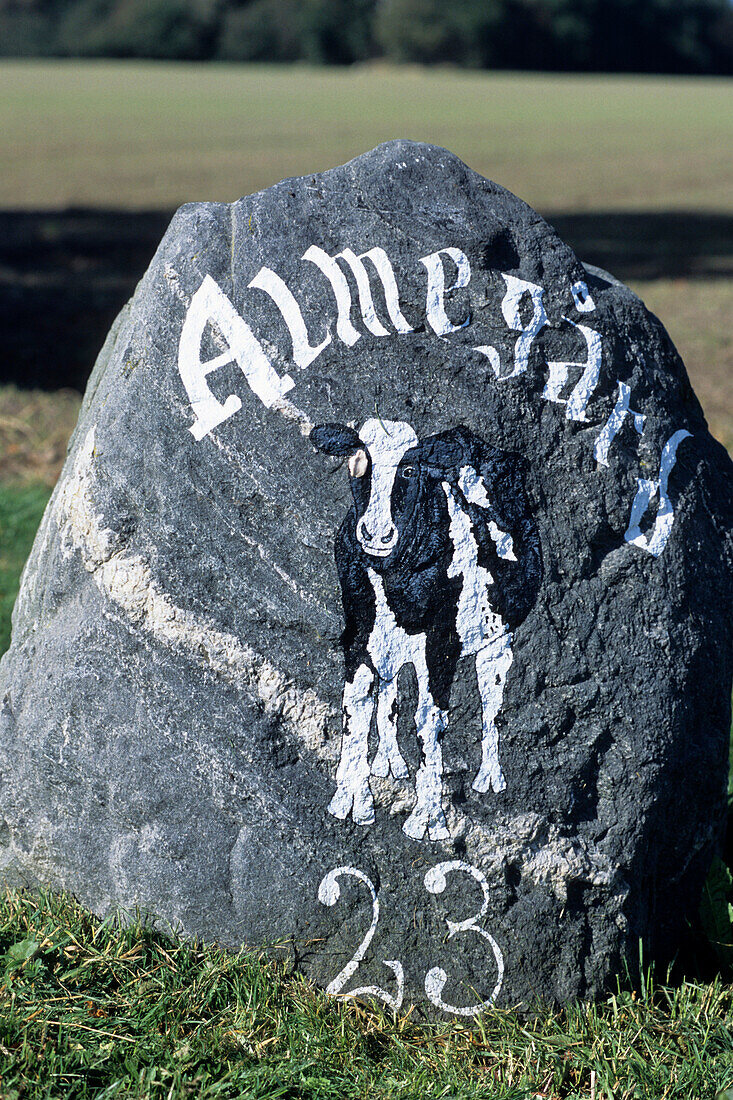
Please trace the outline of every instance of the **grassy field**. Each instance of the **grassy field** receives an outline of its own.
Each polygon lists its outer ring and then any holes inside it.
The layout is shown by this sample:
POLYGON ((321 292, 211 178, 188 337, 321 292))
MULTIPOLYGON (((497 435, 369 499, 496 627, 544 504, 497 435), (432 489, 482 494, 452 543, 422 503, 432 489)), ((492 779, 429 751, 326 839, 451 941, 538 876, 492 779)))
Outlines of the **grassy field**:
POLYGON ((545 76, 366 66, 326 71, 295 67, 94 62, 5 62, 0 65, 0 146, 4 153, 0 178, 0 206, 57 207, 66 205, 168 207, 195 200, 230 201, 286 176, 319 171, 350 158, 381 141, 401 137, 434 142, 451 149, 475 169, 505 185, 542 211, 617 209, 733 209, 733 85, 724 79, 545 76))
MULTIPOLYGON (((714 433, 733 449, 732 233, 733 217, 733 83, 720 80, 500 75, 366 66, 347 70, 170 64, 2 62, 0 74, 0 210, 51 211, 36 224, 51 241, 55 212, 73 206, 119 212, 167 210, 186 200, 230 200, 288 175, 322 170, 389 138, 402 136, 441 143, 542 210, 590 263, 613 254, 649 307, 661 317, 683 356, 714 433)), ((0 902, 0 1100, 71 1098, 339 1100, 361 1097, 532 1100, 733 1100, 733 936, 728 872, 719 864, 703 900, 705 937, 697 933, 701 961, 671 983, 624 984, 597 1006, 490 1012, 473 1028, 429 1026, 328 999, 273 964, 164 936, 137 920, 126 929, 100 922, 64 897, 31 898, 11 891, 0 902)), ((9 614, 23 561, 59 469, 79 404, 79 395, 31 393, 0 385, 0 654, 9 637, 9 614)), ((0 252, 0 285, 29 292, 41 277, 29 260, 9 276, 0 252)))
POLYGON ((0 903, 0 1052, 4 1059, 0 1075, 1 1100, 74 1100, 124 1098, 139 1100, 387 1100, 714 1100, 733 1100, 733 1034, 730 1027, 733 988, 716 979, 709 983, 657 984, 648 976, 636 992, 622 986, 597 1005, 572 1005, 558 1012, 537 1006, 518 1014, 511 1010, 488 1011, 475 1026, 430 1025, 354 1004, 338 1004, 279 966, 252 954, 233 955, 163 935, 136 918, 125 928, 96 920, 69 899, 57 896, 34 898, 10 892, 0 903))

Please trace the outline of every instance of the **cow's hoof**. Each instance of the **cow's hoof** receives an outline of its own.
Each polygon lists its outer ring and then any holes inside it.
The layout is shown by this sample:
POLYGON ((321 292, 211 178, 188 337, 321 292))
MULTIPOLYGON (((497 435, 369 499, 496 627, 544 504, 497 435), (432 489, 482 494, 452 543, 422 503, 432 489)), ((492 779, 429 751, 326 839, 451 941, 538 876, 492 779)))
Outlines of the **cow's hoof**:
POLYGON ((346 819, 351 811, 355 823, 361 825, 372 825, 375 820, 374 808, 370 793, 369 798, 356 798, 348 789, 337 790, 328 807, 328 813, 340 820, 346 819))
POLYGON ((415 810, 406 821, 403 826, 403 832, 412 839, 420 841, 424 839, 426 832, 431 840, 445 840, 450 838, 449 831, 444 820, 430 822, 428 816, 425 812, 415 810))
POLYGON ((491 789, 495 793, 499 793, 505 790, 507 785, 501 769, 496 772, 481 769, 477 775, 472 785, 472 789, 480 793, 486 793, 491 789))
POLYGON ((353 800, 337 793, 328 805, 328 813, 340 820, 344 820, 347 817, 353 800))
POLYGON ((396 779, 405 779, 409 777, 408 770, 404 760, 399 753, 390 758, 384 753, 377 752, 371 767, 371 774, 379 778, 387 778, 391 772, 392 776, 396 779))
POLYGON ((416 819, 413 813, 405 822, 402 828, 405 835, 414 840, 419 841, 423 839, 427 830, 427 825, 423 815, 416 819))

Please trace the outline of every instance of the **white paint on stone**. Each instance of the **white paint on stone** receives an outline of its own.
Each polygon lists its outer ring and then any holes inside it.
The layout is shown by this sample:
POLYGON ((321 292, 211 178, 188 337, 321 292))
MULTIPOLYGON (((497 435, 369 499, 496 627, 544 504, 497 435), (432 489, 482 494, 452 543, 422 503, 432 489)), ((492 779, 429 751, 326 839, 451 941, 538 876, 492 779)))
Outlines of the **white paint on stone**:
POLYGON ((378 749, 371 766, 371 775, 380 778, 387 778, 391 775, 397 779, 407 779, 409 775, 407 766, 400 752, 397 737, 398 728, 397 721, 398 673, 390 680, 380 681, 377 703, 377 726, 379 734, 378 749))
MULTIPOLYGON (((478 923, 487 913, 490 897, 490 888, 486 877, 481 870, 461 860, 450 860, 438 863, 426 872, 423 879, 424 888, 431 894, 444 893, 447 883, 447 875, 452 872, 462 872, 470 876, 480 885, 482 893, 482 906, 478 913, 458 921, 445 918, 448 929, 447 941, 460 933, 473 932, 490 944, 497 968, 497 978, 491 995, 477 1004, 461 1007, 445 1002, 441 994, 449 978, 441 967, 432 967, 425 976, 424 986, 427 997, 436 1007, 450 1014, 468 1017, 479 1015, 494 1002, 502 987, 505 966, 502 952, 491 934, 478 923)), ((383 960, 384 964, 394 973, 397 985, 396 996, 379 987, 371 985, 344 992, 343 988, 355 975, 376 932, 380 916, 380 904, 377 890, 369 877, 356 867, 346 865, 335 868, 322 877, 318 890, 318 899, 324 906, 333 907, 341 896, 339 878, 349 876, 364 884, 370 892, 372 903, 372 918, 369 928, 349 961, 326 988, 327 994, 344 998, 359 996, 377 997, 395 1010, 400 1009, 404 994, 404 968, 400 960, 383 960)))
MULTIPOLYGON (((468 502, 489 510, 491 505, 483 479, 471 466, 465 466, 461 468, 459 479, 459 487, 468 502)), ((501 531, 495 521, 490 520, 488 524, 490 535, 496 546, 498 556, 506 560, 517 561, 514 551, 512 536, 508 533, 501 531)))
POLYGON ((495 722, 502 706, 507 675, 513 661, 512 634, 507 631, 489 642, 476 653, 476 672, 482 706, 482 752, 480 768, 472 783, 472 788, 479 793, 485 793, 492 789, 496 794, 506 789, 506 783, 499 760, 499 733, 495 722))
POLYGON ((662 452, 658 479, 637 479, 637 491, 632 506, 629 525, 624 537, 627 542, 637 546, 656 557, 662 553, 671 533, 674 520, 674 511, 668 495, 668 479, 676 460, 676 454, 679 444, 692 435, 689 431, 682 429, 675 432, 667 441, 662 452), (652 501, 659 496, 657 515, 651 532, 647 535, 642 534, 640 524, 652 501))
POLYGON ((418 444, 418 437, 410 425, 404 422, 385 421, 378 419, 371 419, 365 422, 360 432, 360 436, 372 460, 371 487, 369 503, 356 528, 356 537, 366 553, 376 557, 386 557, 391 553, 400 535, 391 515, 391 498, 397 468, 405 453, 418 444))
POLYGON ((586 408, 599 380, 602 361, 602 344, 599 332, 565 318, 568 323, 578 330, 585 340, 587 349, 587 357, 584 363, 573 361, 556 361, 548 362, 548 377, 542 396, 546 400, 566 405, 566 419, 581 422, 587 421, 586 408), (560 396, 567 383, 570 368, 581 367, 582 375, 567 399, 560 396))
MULTIPOLYGON (((279 413, 307 438, 314 427, 308 416, 285 396, 295 384, 289 375, 278 376, 258 339, 214 280, 207 275, 190 302, 172 265, 166 261, 163 276, 174 295, 187 307, 179 345, 179 368, 195 419, 189 430, 200 441, 242 408, 241 398, 233 392, 221 403, 208 387, 207 376, 227 364, 238 362, 250 387, 265 406, 279 413), (207 327, 220 353, 207 361, 201 360, 201 340, 207 327)), ((396 333, 405 334, 415 330, 402 313, 395 271, 385 250, 376 246, 358 255, 348 247, 332 256, 313 244, 302 257, 318 266, 330 282, 337 304, 336 334, 349 347, 363 336, 351 322, 352 295, 348 280, 338 261, 347 265, 356 282, 362 319, 367 330, 377 338, 391 335, 377 315, 367 259, 380 281, 388 314, 396 333)), ((527 372, 532 344, 548 320, 544 305, 544 288, 527 280, 501 273, 507 288, 500 307, 506 324, 517 333, 511 370, 502 375, 499 351, 491 345, 479 345, 472 349, 487 357, 496 377, 503 381, 527 372), (522 302, 529 293, 533 314, 526 324, 522 321, 522 302)), ((587 350, 586 362, 550 361, 543 399, 566 406, 565 419, 587 423, 586 408, 599 383, 602 361, 602 339, 594 329, 565 318, 585 339, 587 350), (563 396, 571 368, 580 368, 581 376, 567 397, 563 396)), ((456 332, 470 324, 470 314, 462 324, 452 324, 445 310, 445 296, 468 285, 472 273, 467 255, 456 247, 445 247, 419 260, 427 269, 426 321, 438 336, 456 332), (456 265, 455 280, 447 287, 444 258, 456 265)), ((311 345, 300 307, 286 283, 269 267, 262 267, 248 285, 267 293, 280 310, 291 334, 294 363, 303 370, 331 343, 330 331, 319 345, 311 345)), ((630 395, 619 382, 620 397, 609 421, 595 441, 594 453, 599 464, 608 465, 608 450, 628 411, 633 414, 636 429, 640 434, 643 415, 628 408, 630 395)), ((597 309, 584 279, 570 286, 574 308, 585 315, 597 309)), ((672 519, 664 515, 651 546, 665 546, 672 519)), ((640 479, 632 514, 651 499, 645 479, 640 479)), ((631 521, 626 540, 647 549, 631 521)), ((385 556, 391 548, 370 546, 367 552, 385 556)), ((495 524, 490 530, 496 541, 495 524)))
POLYGON ((608 466, 608 456, 610 447, 628 415, 632 416, 635 429, 640 436, 643 432, 646 416, 630 408, 631 388, 619 380, 618 385, 619 395, 611 415, 596 439, 594 446, 594 456, 599 464, 608 466))
POLYGON ((343 695, 343 728, 340 758, 336 775, 337 789, 328 807, 328 812, 343 821, 351 813, 356 824, 367 825, 374 823, 374 802, 369 784, 368 739, 374 704, 373 694, 374 674, 364 663, 357 670, 352 681, 345 683, 343 695))
POLYGON ((426 299, 426 314, 428 323, 438 336, 454 333, 469 325, 471 320, 470 315, 460 324, 453 324, 448 317, 445 308, 445 296, 468 285, 471 277, 470 263, 464 252, 454 247, 446 247, 419 259, 426 268, 428 275, 428 281, 426 299), (450 286, 446 287, 443 256, 448 257, 456 265, 456 279, 450 286))
MULTIPOLYGON (((454 549, 453 557, 448 569, 448 576, 463 577, 462 589, 459 596, 456 627, 461 641, 462 655, 475 654, 477 682, 482 703, 482 754, 481 765, 472 785, 474 790, 484 793, 490 789, 497 793, 506 789, 506 782, 499 763, 497 717, 501 708, 507 674, 512 662, 512 636, 497 613, 491 608, 487 591, 494 582, 492 574, 478 563, 478 545, 470 518, 459 502, 448 482, 443 482, 450 518, 450 536, 454 549)), ((472 486, 474 497, 479 495, 475 481, 472 486)))
POLYGON ((327 332, 325 338, 316 346, 311 345, 303 316, 296 299, 283 279, 268 267, 262 267, 249 284, 249 288, 259 289, 268 294, 279 310, 289 330, 292 342, 293 358, 297 366, 301 369, 308 367, 332 341, 331 333, 327 332))
POLYGON ((393 268, 385 250, 376 246, 358 256, 348 247, 338 254, 347 262, 356 280, 362 316, 366 326, 374 336, 389 336, 391 332, 382 325, 377 316, 373 300, 368 272, 363 261, 368 258, 373 265, 381 281, 388 315, 397 333, 406 334, 415 331, 404 316, 400 308, 398 288, 393 268))
POLYGON ((492 992, 489 997, 476 1004, 459 1007, 443 1001, 442 992, 448 980, 447 972, 440 967, 432 967, 425 976, 424 986, 427 997, 435 1006, 450 1014, 465 1017, 477 1016, 494 1003, 502 987, 505 967, 503 955, 493 936, 478 923, 485 916, 488 909, 491 892, 486 876, 477 868, 462 860, 452 860, 439 863, 427 871, 424 877, 425 889, 436 895, 445 891, 448 873, 462 872, 470 876, 480 885, 482 893, 482 905, 479 912, 460 921, 445 918, 448 929, 447 941, 460 933, 473 932, 488 942, 493 952, 497 970, 497 978, 492 992))
POLYGON ((383 960, 385 966, 393 971, 397 983, 396 996, 374 985, 359 988, 343 993, 343 986, 353 977, 365 955, 377 929, 380 913, 378 894, 371 880, 359 869, 349 866, 341 866, 327 873, 320 882, 318 893, 320 903, 330 907, 336 904, 340 896, 340 887, 338 879, 343 876, 350 876, 366 885, 370 893, 372 902, 372 917, 369 929, 348 963, 325 989, 328 994, 345 998, 360 996, 374 996, 396 1011, 401 1007, 404 996, 404 985, 405 979, 403 966, 399 960, 383 960))
POLYGON ((303 259, 316 265, 330 282, 337 306, 336 328, 338 337, 348 346, 353 346, 363 335, 355 328, 351 320, 352 298, 348 281, 337 261, 341 259, 348 265, 356 282, 362 319, 369 332, 377 338, 392 335, 378 318, 371 289, 370 277, 364 261, 369 260, 380 280, 389 317, 397 333, 406 334, 414 330, 401 311, 398 288, 393 268, 385 250, 379 247, 374 247, 359 255, 349 248, 345 248, 334 256, 330 256, 320 246, 312 245, 304 252, 303 259))
POLYGON ((492 574, 478 563, 478 547, 470 517, 460 504, 449 483, 445 480, 442 485, 447 501, 450 523, 449 533, 453 548, 453 556, 448 568, 448 577, 462 577, 462 587, 458 602, 456 625, 462 648, 462 655, 474 654, 490 639, 503 632, 502 621, 489 605, 487 589, 495 582, 492 574))
POLYGON ((190 431, 198 441, 241 408, 241 399, 236 395, 230 394, 223 404, 215 397, 206 380, 209 374, 234 361, 239 365, 249 386, 268 409, 296 385, 290 375, 278 376, 251 329, 213 279, 207 275, 192 299, 184 319, 179 344, 178 367, 195 419, 190 431), (210 360, 201 361, 201 341, 208 324, 216 326, 225 342, 225 350, 210 360))
POLYGON ((386 775, 390 769, 395 779, 407 775, 407 768, 398 748, 394 721, 389 719, 389 702, 396 694, 398 674, 405 665, 412 664, 417 678, 418 698, 415 719, 416 732, 422 746, 422 761, 415 778, 416 804, 402 830, 413 839, 421 840, 427 832, 431 840, 448 839, 449 835, 442 807, 442 784, 443 766, 440 736, 448 722, 448 714, 437 707, 431 693, 426 654, 426 637, 424 633, 409 634, 397 624, 394 614, 388 603, 381 577, 370 568, 369 575, 376 601, 375 623, 366 648, 380 678, 380 694, 385 684, 388 698, 377 713, 380 743, 375 759, 379 775, 386 775))
POLYGON ((587 285, 585 281, 579 280, 571 286, 571 292, 574 304, 578 312, 584 313, 594 311, 596 307, 593 299, 589 292, 587 285))
POLYGON ((337 310, 336 330, 339 339, 348 346, 352 346, 360 339, 362 334, 355 328, 351 321, 351 293, 348 282, 344 273, 339 266, 335 258, 328 255, 325 250, 315 245, 311 245, 303 255, 303 259, 316 265, 330 282, 336 302, 337 310))
POLYGON ((490 345, 478 345, 472 349, 482 354, 488 359, 497 378, 501 378, 501 362, 498 350, 494 347, 490 345))
POLYGON ((547 318, 544 306, 544 289, 538 285, 514 276, 502 274, 507 288, 501 306, 503 317, 510 328, 520 333, 515 343, 513 369, 508 373, 500 377, 502 381, 516 377, 527 370, 531 347, 536 337, 547 322, 547 318), (533 310, 532 316, 525 326, 522 321, 520 307, 525 294, 530 294, 533 310))
MULTIPOLYGON (((283 394, 273 400, 270 408, 279 413, 287 420, 296 425, 303 437, 307 439, 314 425, 306 414, 296 406, 283 394)), ((186 308, 186 318, 191 307, 192 301, 182 288, 179 275, 168 261, 164 268, 164 277, 173 294, 186 308)), ((224 356, 229 352, 230 346, 218 326, 211 326, 211 340, 224 356)), ((235 395, 231 395, 220 408, 228 412, 217 423, 222 423, 241 409, 241 400, 235 395)), ((195 438, 200 439, 210 435, 212 428, 200 435, 196 435, 196 423, 190 429, 195 438)), ((195 385, 203 391, 208 389, 205 379, 208 372, 195 385)), ((200 357, 200 341, 195 353, 200 357)), ((213 405, 208 405, 214 414, 218 415, 213 405)), ((217 287, 220 295, 225 298, 221 289, 217 287)), ((194 378, 198 370, 194 364, 194 378)), ((219 361, 220 357, 216 357, 211 363, 219 361)), ((234 361, 231 355, 228 362, 234 361)), ((233 310, 230 301, 228 306, 233 310)), ((289 377, 284 375, 283 380, 289 377)))
MULTIPOLYGON (((370 775, 381 781, 408 779, 409 773, 398 744, 397 725, 398 676, 405 666, 412 665, 417 679, 418 699, 415 716, 416 732, 422 747, 422 762, 415 779, 416 801, 403 829, 412 839, 445 839, 451 835, 442 805, 443 761, 440 737, 448 725, 448 712, 438 707, 432 694, 425 632, 408 633, 399 623, 387 597, 382 577, 372 568, 367 569, 375 600, 375 616, 366 647, 377 680, 364 662, 344 687, 342 749, 337 774, 337 789, 328 810, 341 820, 350 814, 359 825, 374 822, 374 803, 370 775), (368 765, 368 742, 375 707, 379 744, 370 769, 368 765)), ((482 753, 473 788, 482 793, 503 791, 507 786, 499 763, 497 718, 502 705, 507 674, 512 663, 512 635, 491 605, 488 593, 495 580, 488 569, 479 564, 478 540, 465 502, 490 510, 491 503, 484 480, 470 464, 460 468, 457 491, 446 480, 441 483, 447 502, 453 555, 447 570, 448 576, 462 578, 456 610, 456 629, 461 645, 461 655, 473 655, 482 707, 482 753)), ((371 459, 371 491, 368 505, 355 530, 365 552, 382 557, 372 547, 382 541, 391 553, 399 536, 391 516, 391 499, 397 469, 406 452, 418 442, 415 432, 407 422, 371 420, 364 424, 359 434, 371 459)), ((516 562, 512 537, 492 520, 487 523, 499 557, 516 562)), ((395 794, 400 805, 405 805, 408 794, 398 790, 395 794)))

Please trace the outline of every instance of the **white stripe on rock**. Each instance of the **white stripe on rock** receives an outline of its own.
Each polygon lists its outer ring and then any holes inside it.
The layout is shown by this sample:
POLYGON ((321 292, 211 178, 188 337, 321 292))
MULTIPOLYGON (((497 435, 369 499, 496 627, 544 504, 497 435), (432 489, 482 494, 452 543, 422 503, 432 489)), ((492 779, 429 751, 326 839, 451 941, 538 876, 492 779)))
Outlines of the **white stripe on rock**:
POLYGON ((222 631, 175 604, 154 579, 149 566, 142 556, 116 551, 114 534, 103 525, 102 518, 96 510, 93 495, 95 431, 92 427, 79 447, 71 474, 62 484, 54 506, 55 517, 67 555, 79 551, 85 569, 92 575, 100 591, 126 615, 134 625, 150 634, 157 642, 182 654, 204 669, 245 690, 258 701, 267 714, 281 717, 292 732, 322 759, 331 759, 333 750, 326 740, 326 724, 333 711, 313 690, 300 690, 274 665, 232 634, 222 631))

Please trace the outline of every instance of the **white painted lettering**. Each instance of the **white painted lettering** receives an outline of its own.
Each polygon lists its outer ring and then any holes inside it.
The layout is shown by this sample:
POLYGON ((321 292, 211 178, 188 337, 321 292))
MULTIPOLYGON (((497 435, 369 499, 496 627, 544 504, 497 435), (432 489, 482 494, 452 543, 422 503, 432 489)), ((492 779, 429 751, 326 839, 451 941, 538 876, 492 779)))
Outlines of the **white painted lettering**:
POLYGON ((366 328, 375 336, 390 336, 390 331, 379 321, 374 304, 368 272, 363 261, 369 258, 382 283, 388 315, 397 332, 404 334, 413 331, 400 309, 397 285, 393 269, 385 251, 376 247, 358 256, 349 248, 331 257, 322 248, 312 245, 304 254, 303 259, 315 264, 330 281, 335 297, 338 311, 336 327, 339 338, 348 346, 353 346, 362 335, 351 322, 352 297, 348 282, 337 261, 341 259, 347 263, 353 274, 357 285, 361 315, 366 328))
POLYGON ((267 267, 262 267, 255 277, 248 283, 249 288, 260 289, 269 295, 281 313, 291 335, 293 351, 293 358, 297 366, 302 369, 307 368, 331 342, 331 335, 329 331, 322 342, 316 346, 311 346, 305 323, 299 306, 291 291, 281 277, 267 267))
POLYGON ((344 998, 360 996, 372 996, 378 998, 395 1010, 400 1009, 404 996, 404 968, 399 960, 384 960, 384 965, 391 969, 395 976, 397 985, 396 996, 376 986, 366 986, 342 993, 343 986, 353 977, 365 955, 377 928, 380 912, 379 902, 377 892, 371 880, 359 869, 349 866, 343 866, 330 871, 322 880, 319 886, 318 896, 321 904, 331 907, 338 901, 341 892, 338 880, 340 876, 351 876, 366 885, 371 895, 372 903, 372 919, 369 929, 351 959, 326 988, 327 994, 344 998))
POLYGON ((383 248, 376 247, 358 256, 349 248, 344 249, 337 258, 343 258, 348 264, 354 275, 357 285, 362 316, 366 327, 376 336, 390 335, 389 331, 381 324, 376 314, 368 274, 363 261, 368 258, 373 265, 381 281, 385 297, 385 302, 391 322, 398 333, 404 334, 414 331, 400 310, 398 290, 393 268, 383 248))
POLYGON ((677 448, 684 439, 692 435, 689 431, 682 429, 674 433, 664 446, 661 457, 659 477, 655 480, 637 479, 638 488, 632 506, 629 526, 624 536, 626 541, 641 548, 656 557, 662 553, 671 533, 674 520, 674 512, 668 494, 668 479, 676 461, 677 448), (640 524, 652 501, 658 494, 659 500, 656 519, 651 533, 647 536, 641 533, 640 524))
POLYGON ((548 362, 549 375, 542 395, 544 399, 566 405, 566 419, 583 422, 587 420, 586 411, 587 405, 599 379, 602 360, 602 347, 600 335, 594 330, 565 318, 566 321, 579 331, 586 341, 587 355, 585 363, 563 361, 559 362, 548 362), (582 368, 582 375, 566 400, 559 395, 568 381, 569 370, 572 366, 582 368))
POLYGON ((474 1005, 459 1007, 445 1002, 441 996, 448 979, 446 971, 440 967, 434 967, 425 975, 424 986, 427 997, 436 1007, 450 1014, 466 1017, 478 1015, 493 1004, 501 990, 505 969, 503 955, 495 939, 478 923, 485 915, 488 909, 490 897, 490 888, 485 876, 479 869, 461 860, 452 860, 439 863, 427 871, 424 877, 425 889, 435 895, 445 892, 447 883, 446 874, 453 872, 462 872, 470 876, 480 885, 483 896, 482 906, 478 913, 461 921, 455 921, 445 918, 448 929, 447 940, 463 932, 474 932, 486 941, 492 949, 497 969, 497 979, 493 990, 489 997, 474 1005))
POLYGON ((482 345, 474 347, 474 350, 484 355, 488 359, 497 378, 501 378, 501 366, 499 353, 497 349, 490 345, 482 345))
MULTIPOLYGON (((503 954, 493 936, 478 923, 487 914, 490 898, 490 886, 482 871, 462 860, 451 860, 438 863, 426 872, 423 879, 424 888, 433 895, 443 894, 447 886, 447 874, 460 872, 471 877, 480 886, 483 896, 481 908, 478 913, 458 921, 444 917, 449 932, 442 940, 448 941, 457 935, 467 932, 474 933, 491 946, 496 966, 496 981, 490 996, 474 1005, 459 1007, 443 1001, 442 992, 448 980, 448 974, 440 967, 432 967, 425 976, 424 983, 425 993, 432 1004, 446 1013, 466 1017, 479 1015, 494 1003, 502 988, 505 969, 503 954)), ((375 935, 380 917, 379 895, 371 879, 355 866, 340 866, 328 872, 321 880, 318 890, 318 899, 323 906, 334 907, 341 896, 340 878, 348 876, 363 884, 370 892, 372 904, 372 918, 369 928, 351 958, 326 988, 326 994, 344 999, 360 996, 375 997, 397 1011, 401 1006, 404 998, 405 972, 400 960, 383 960, 383 964, 393 972, 396 980, 396 992, 392 994, 378 986, 365 986, 343 993, 343 988, 355 975, 375 935)))
POLYGON ((587 285, 584 281, 579 281, 571 286, 571 292, 576 309, 582 313, 595 311, 595 303, 589 292, 587 285))
POLYGON ((594 456, 599 464, 608 466, 608 455, 610 447, 628 415, 632 416, 635 429, 640 436, 643 432, 646 416, 630 408, 630 399, 631 391, 629 385, 618 381, 619 395, 615 406, 608 420, 596 439, 594 447, 594 456))
POLYGON ((502 313, 508 326, 520 334, 515 343, 513 371, 501 376, 502 380, 513 378, 527 370, 530 351, 535 338, 547 321, 543 300, 544 291, 542 287, 514 276, 503 274, 507 289, 502 302, 502 313), (526 293, 530 294, 533 306, 533 314, 527 326, 523 325, 520 312, 520 304, 526 293))
POLYGON ((440 336, 458 331, 470 324, 470 315, 460 324, 454 324, 449 320, 445 308, 445 296, 468 285, 471 275, 469 260, 463 252, 457 248, 447 247, 421 258, 420 262, 426 267, 428 275, 426 306, 427 320, 435 333, 440 336), (451 286, 446 287, 442 256, 447 256, 456 266, 457 271, 455 280, 451 286))
POLYGON ((241 408, 241 399, 235 395, 229 395, 223 404, 218 401, 207 384, 207 376, 219 368, 236 360, 251 388, 268 409, 295 385, 289 374, 281 377, 275 372, 252 331, 214 280, 207 275, 191 301, 183 323, 179 345, 178 368, 195 417, 190 429, 196 440, 200 440, 241 408), (219 331, 219 341, 224 349, 221 354, 207 361, 201 361, 201 341, 206 327, 210 323, 219 331))

